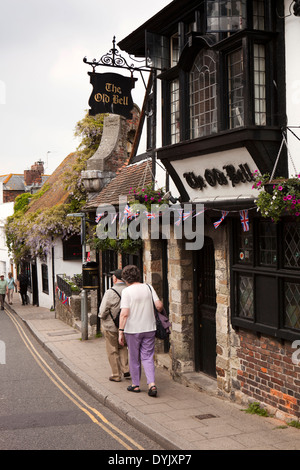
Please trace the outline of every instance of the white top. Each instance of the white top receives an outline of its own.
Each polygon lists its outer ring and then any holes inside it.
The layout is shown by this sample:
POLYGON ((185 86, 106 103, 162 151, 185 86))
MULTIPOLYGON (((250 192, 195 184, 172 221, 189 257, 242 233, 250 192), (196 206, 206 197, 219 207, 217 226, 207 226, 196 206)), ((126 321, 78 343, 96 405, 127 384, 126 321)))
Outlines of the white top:
MULTIPOLYGON (((152 331, 156 331, 156 323, 153 306, 152 296, 149 288, 147 284, 141 284, 133 284, 127 287, 122 291, 122 295, 120 307, 129 309, 129 313, 124 330, 125 333, 138 333, 152 331)), ((152 286, 150 286, 153 296, 154 302, 160 300, 152 286)))

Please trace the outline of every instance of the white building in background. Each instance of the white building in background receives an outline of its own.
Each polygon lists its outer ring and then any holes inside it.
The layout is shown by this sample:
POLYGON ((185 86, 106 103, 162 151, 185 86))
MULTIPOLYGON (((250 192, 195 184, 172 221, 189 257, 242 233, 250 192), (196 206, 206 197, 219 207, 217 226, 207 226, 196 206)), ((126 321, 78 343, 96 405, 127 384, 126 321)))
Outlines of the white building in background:
POLYGON ((289 162, 289 172, 290 176, 295 176, 295 169, 299 174, 300 170, 300 111, 300 62, 297 55, 297 45, 300 44, 300 18, 293 14, 293 5, 297 2, 292 2, 289 0, 285 0, 285 44, 286 66, 286 99, 287 125, 290 130, 287 135, 288 143, 288 147, 290 155, 289 162))
POLYGON ((16 273, 13 267, 13 262, 9 255, 7 245, 6 246, 5 227, 6 219, 13 214, 13 210, 14 202, 9 202, 5 203, 1 203, 0 206, 0 274, 7 276, 8 272, 13 272, 14 277, 16 277, 16 273))

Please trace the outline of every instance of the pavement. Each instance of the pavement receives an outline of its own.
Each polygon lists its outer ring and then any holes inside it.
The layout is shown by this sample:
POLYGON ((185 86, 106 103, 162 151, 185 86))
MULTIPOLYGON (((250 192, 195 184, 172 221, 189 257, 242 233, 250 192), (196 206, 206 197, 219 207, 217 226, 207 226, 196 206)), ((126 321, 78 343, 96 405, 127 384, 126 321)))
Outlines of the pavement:
POLYGON ((185 385, 174 381, 166 369, 161 366, 156 368, 157 397, 148 397, 144 372, 142 375, 141 394, 127 392, 127 387, 131 382, 125 379, 118 383, 108 381, 111 372, 106 353, 104 337, 89 337, 89 340, 81 341, 81 331, 68 325, 56 317, 55 311, 31 305, 23 306, 20 301, 19 296, 15 293, 13 305, 6 304, 6 309, 19 317, 28 327, 43 346, 69 374, 103 404, 150 437, 166 450, 300 450, 300 430, 272 417, 264 417, 246 414, 245 407, 216 396, 216 384, 197 373, 186 375, 185 385))

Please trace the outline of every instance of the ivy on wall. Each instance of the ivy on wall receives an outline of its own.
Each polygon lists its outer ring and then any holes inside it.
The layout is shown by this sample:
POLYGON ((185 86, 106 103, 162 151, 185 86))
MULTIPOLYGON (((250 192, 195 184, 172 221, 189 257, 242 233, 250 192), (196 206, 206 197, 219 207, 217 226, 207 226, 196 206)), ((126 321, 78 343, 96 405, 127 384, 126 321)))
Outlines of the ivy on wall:
POLYGON ((6 241, 9 251, 16 263, 29 257, 38 257, 44 260, 50 252, 56 237, 67 239, 72 235, 80 233, 80 219, 75 217, 67 217, 67 214, 79 212, 86 201, 86 193, 80 178, 81 171, 85 170, 87 161, 96 151, 100 143, 102 135, 104 115, 89 116, 87 112, 85 117, 77 123, 74 136, 82 138, 76 152, 77 158, 71 170, 65 172, 62 176, 64 188, 70 194, 67 202, 46 209, 33 212, 28 212, 31 203, 49 190, 49 186, 46 182, 36 194, 24 193, 16 198, 14 206, 14 214, 8 218, 5 227, 6 241))

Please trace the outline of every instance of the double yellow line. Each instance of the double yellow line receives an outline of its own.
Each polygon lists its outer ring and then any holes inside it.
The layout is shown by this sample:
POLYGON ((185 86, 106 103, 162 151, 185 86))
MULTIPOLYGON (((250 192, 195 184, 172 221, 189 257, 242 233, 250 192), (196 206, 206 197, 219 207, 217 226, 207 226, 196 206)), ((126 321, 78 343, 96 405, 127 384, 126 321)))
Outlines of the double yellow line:
POLYGON ((96 409, 90 406, 79 396, 60 378, 40 355, 37 351, 21 326, 13 315, 5 308, 7 314, 17 328, 19 334, 25 345, 41 368, 48 377, 66 397, 67 397, 97 425, 118 442, 127 450, 136 450, 134 449, 145 450, 131 438, 111 423, 96 409))

